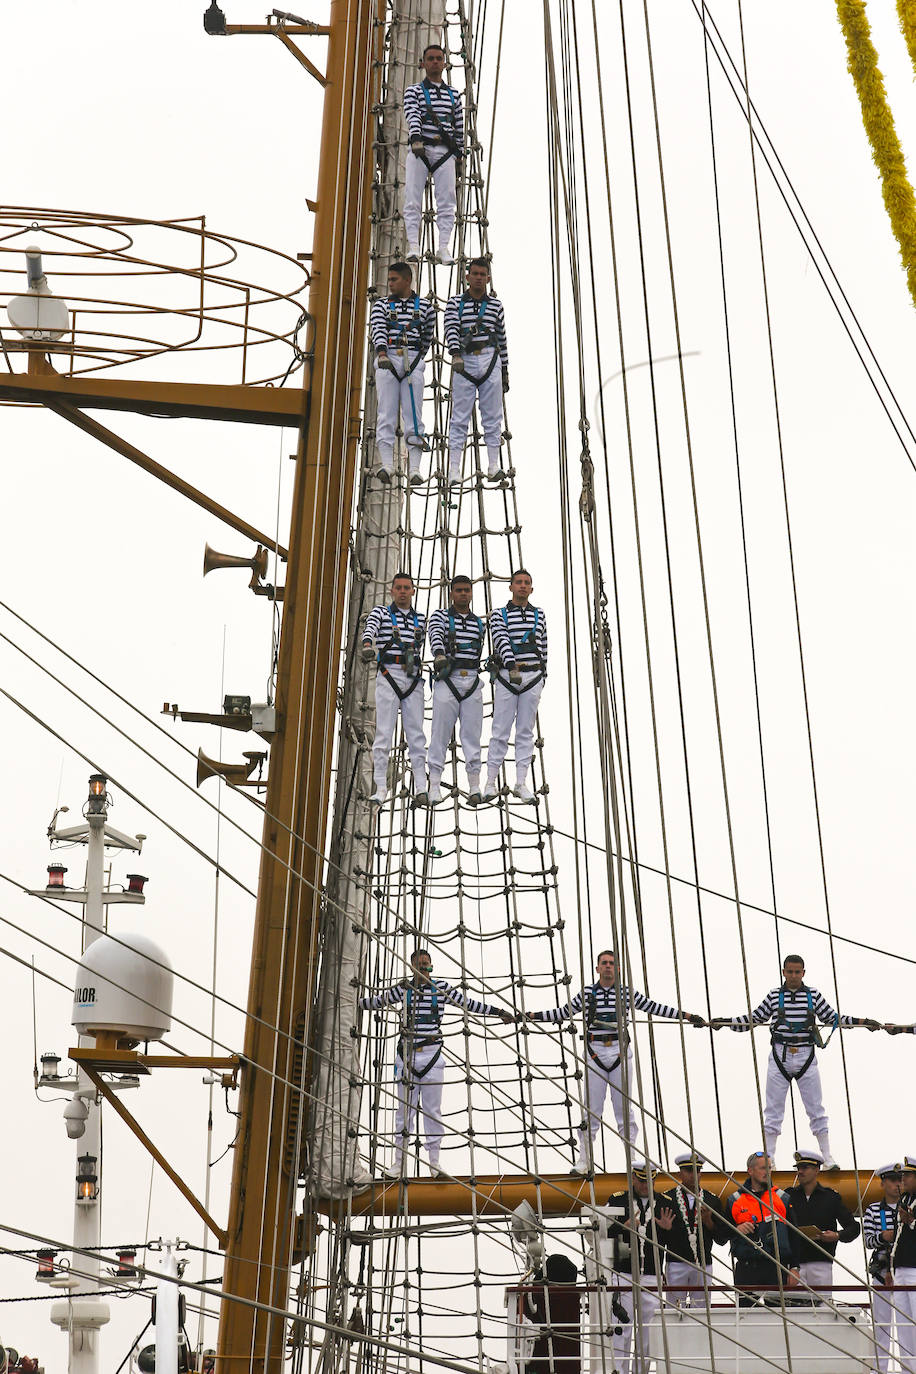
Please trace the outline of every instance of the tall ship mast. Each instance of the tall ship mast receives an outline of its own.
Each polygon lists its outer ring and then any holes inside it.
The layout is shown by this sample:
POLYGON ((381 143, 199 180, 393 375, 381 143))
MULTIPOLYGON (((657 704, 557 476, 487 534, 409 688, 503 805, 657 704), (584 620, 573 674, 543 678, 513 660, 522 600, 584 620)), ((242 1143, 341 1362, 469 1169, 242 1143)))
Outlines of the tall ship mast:
MULTIPOLYGON (((33 1266, 46 1333, 32 1355, 0 1349, 0 1371, 342 1371, 346 1366, 521 1373, 909 1369, 916 1308, 916 1142, 872 1088, 874 1060, 905 1074, 912 1025, 900 981, 906 947, 854 919, 840 893, 851 877, 829 677, 839 660, 805 611, 820 527, 805 396, 829 428, 821 383, 802 388, 779 323, 817 318, 823 337, 851 348, 848 376, 894 454, 916 467, 916 442, 889 367, 815 224, 751 79, 745 34, 695 6, 681 75, 662 15, 551 0, 518 27, 509 8, 462 0, 330 0, 317 18, 275 10, 260 23, 214 1, 203 12, 205 84, 265 44, 322 107, 310 251, 223 233, 208 220, 1 206, 3 404, 49 412, 60 433, 141 473, 152 490, 209 522, 202 572, 249 578, 245 694, 227 689, 225 629, 219 692, 190 707, 175 663, 162 711, 10 595, 4 642, 36 681, 1 689, 10 716, 90 777, 82 825, 51 819, 48 884, 7 877, 60 925, 53 937, 9 916, 31 972, 35 1096, 65 1104, 54 1157, 76 1140, 72 1222, 5 1221, 9 1261, 33 1266), (187 912, 186 944, 154 929, 158 882, 115 866, 146 842, 207 868, 214 906, 204 960, 187 912), (162 419, 198 427, 207 458, 241 433, 280 441, 277 481, 251 463, 234 495, 172 458, 162 419), (38 1050, 52 987, 72 995, 68 1057, 38 1050), (823 292, 814 306, 772 246, 775 212, 823 292), (686 165, 699 130, 707 141, 693 188, 686 165), (86 844, 85 878, 67 870, 68 851, 86 844)), ((907 273, 910 189, 862 8, 839 6, 839 29, 889 216, 874 241, 894 235, 907 273)), ((875 637, 873 654, 901 674, 901 659, 875 637)))

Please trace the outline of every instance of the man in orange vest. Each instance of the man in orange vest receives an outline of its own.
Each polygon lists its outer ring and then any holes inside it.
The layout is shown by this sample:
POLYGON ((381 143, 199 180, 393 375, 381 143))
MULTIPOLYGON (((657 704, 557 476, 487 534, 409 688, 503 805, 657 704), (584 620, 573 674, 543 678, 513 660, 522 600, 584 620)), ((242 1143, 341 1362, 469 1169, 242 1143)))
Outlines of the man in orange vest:
POLYGON ((753 1305, 757 1300, 753 1295, 758 1288, 795 1288, 799 1282, 799 1253, 798 1236, 791 1200, 784 1191, 773 1187, 770 1177, 771 1160, 764 1151, 756 1151, 747 1160, 748 1176, 743 1186, 728 1198, 725 1207, 726 1218, 731 1220, 735 1231, 731 1243, 732 1254, 735 1262, 734 1279, 741 1306, 753 1305))

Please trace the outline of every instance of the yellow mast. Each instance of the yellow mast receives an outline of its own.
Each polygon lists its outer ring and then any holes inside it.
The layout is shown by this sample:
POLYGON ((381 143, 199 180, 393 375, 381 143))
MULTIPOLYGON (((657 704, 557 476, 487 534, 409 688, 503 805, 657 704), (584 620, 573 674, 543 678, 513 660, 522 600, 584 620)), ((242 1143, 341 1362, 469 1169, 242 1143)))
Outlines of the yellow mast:
MULTIPOLYGON (((315 971, 316 938, 336 720, 336 693, 346 585, 345 578, 364 360, 372 166, 371 110, 375 102, 383 35, 384 0, 332 0, 310 299, 315 336, 308 419, 299 448, 289 542, 289 562, 277 682, 278 731, 272 747, 244 1050, 240 1127, 234 1162, 223 1292, 286 1309, 294 1238, 298 1152, 289 1148, 301 1130, 306 1100, 286 1085, 291 1081, 306 1085, 302 1043, 308 1044, 315 971)), ((216 1368, 227 1373, 250 1368, 278 1374, 283 1362, 284 1323, 273 1315, 223 1300, 216 1368)))

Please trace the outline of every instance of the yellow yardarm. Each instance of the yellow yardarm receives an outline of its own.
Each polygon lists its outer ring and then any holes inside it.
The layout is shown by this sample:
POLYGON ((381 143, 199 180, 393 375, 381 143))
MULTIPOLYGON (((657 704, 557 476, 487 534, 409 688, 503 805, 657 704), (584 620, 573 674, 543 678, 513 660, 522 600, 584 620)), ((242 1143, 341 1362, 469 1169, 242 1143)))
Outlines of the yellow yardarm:
MULTIPOLYGON (((911 295, 916 304, 916 201, 907 174, 902 150, 896 132, 892 113, 887 101, 883 77, 877 65, 877 54, 872 43, 864 0, 837 0, 837 11, 847 46, 848 69, 852 75, 861 106, 863 121, 882 182, 882 193, 893 231, 897 239, 911 295)), ((903 14, 912 15, 914 6, 908 0, 898 0, 898 9, 908 44, 913 27, 903 14)))
POLYGON ((912 63, 916 68, 916 0, 897 0, 897 7, 901 30, 905 38, 912 63))

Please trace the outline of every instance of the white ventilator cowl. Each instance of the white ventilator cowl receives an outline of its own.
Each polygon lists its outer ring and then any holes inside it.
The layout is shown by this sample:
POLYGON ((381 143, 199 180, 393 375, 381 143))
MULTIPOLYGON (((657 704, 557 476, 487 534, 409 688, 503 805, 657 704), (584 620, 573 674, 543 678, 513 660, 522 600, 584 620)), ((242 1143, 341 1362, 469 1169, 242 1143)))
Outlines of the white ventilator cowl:
POLYGON ((78 967, 71 1022, 80 1035, 94 1035, 101 1031, 113 1031, 123 1036, 139 1040, 159 1040, 170 1030, 174 978, 170 963, 162 950, 147 936, 137 933, 123 933, 114 938, 107 935, 96 940, 84 954, 78 967))

